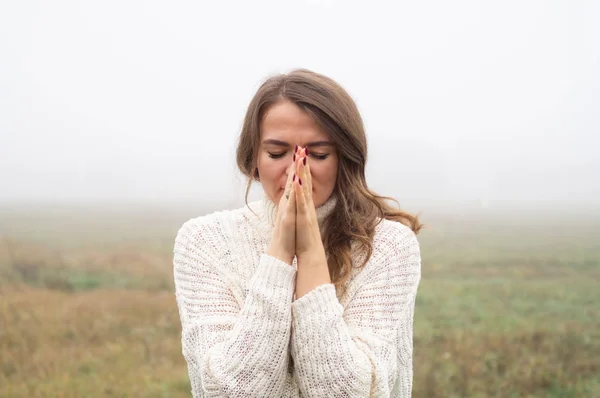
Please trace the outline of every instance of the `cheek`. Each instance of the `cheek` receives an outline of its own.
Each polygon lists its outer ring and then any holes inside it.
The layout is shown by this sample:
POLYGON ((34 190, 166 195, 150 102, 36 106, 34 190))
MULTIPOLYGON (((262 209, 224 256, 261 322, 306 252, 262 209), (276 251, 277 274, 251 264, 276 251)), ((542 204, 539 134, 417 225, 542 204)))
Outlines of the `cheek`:
POLYGON ((311 172, 313 180, 317 185, 325 187, 326 186, 330 186, 335 184, 337 175, 337 163, 333 164, 322 165, 316 164, 313 166, 311 166, 311 172))
POLYGON ((274 184, 279 184, 279 181, 283 174, 285 174, 285 168, 284 163, 277 159, 271 159, 270 157, 261 155, 258 160, 257 165, 258 166, 261 183, 269 185, 274 184))

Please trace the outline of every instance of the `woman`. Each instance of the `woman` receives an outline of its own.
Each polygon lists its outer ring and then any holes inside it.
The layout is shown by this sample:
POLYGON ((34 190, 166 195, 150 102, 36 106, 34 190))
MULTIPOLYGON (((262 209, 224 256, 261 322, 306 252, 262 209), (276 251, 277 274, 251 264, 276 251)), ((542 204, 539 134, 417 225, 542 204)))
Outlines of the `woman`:
POLYGON ((355 103, 342 87, 327 77, 307 70, 298 70, 271 78, 261 86, 249 105, 237 149, 237 162, 240 169, 249 179, 246 195, 247 207, 215 213, 190 220, 179 230, 174 247, 174 272, 177 301, 182 324, 182 346, 194 397, 409 397, 412 385, 412 329, 415 298, 420 278, 420 250, 415 234, 421 226, 417 218, 392 208, 380 197, 368 189, 365 179, 367 145, 362 121, 355 103), (259 181, 265 193, 261 200, 247 204, 248 190, 253 180, 259 181))

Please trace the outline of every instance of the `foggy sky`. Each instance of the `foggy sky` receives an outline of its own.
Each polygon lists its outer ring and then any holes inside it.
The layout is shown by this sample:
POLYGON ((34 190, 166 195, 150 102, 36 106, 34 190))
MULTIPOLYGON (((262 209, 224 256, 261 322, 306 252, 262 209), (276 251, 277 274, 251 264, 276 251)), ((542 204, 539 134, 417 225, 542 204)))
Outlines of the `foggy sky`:
POLYGON ((328 75, 342 84, 356 100, 366 125, 369 142, 368 178, 370 186, 380 193, 402 199, 559 201, 592 202, 600 201, 600 3, 592 1, 437 1, 402 2, 296 1, 194 1, 5 1, 0 7, 0 200, 230 200, 242 197, 245 183, 235 166, 235 147, 246 106, 262 80, 271 74, 302 67, 328 75))

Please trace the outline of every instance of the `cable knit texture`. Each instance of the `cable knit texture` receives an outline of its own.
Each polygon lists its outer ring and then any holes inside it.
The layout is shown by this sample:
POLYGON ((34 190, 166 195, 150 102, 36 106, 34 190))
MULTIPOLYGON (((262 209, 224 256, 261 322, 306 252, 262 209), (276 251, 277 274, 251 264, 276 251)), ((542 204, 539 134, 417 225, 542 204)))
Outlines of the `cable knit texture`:
MULTIPOLYGON (((410 397, 412 384, 413 313, 420 276, 420 250, 415 234, 401 223, 384 220, 377 226, 373 242, 373 253, 363 270, 353 270, 343 295, 337 292, 333 284, 322 284, 296 301, 294 295, 297 267, 296 258, 291 265, 265 254, 270 239, 277 208, 266 196, 244 208, 214 213, 187 221, 177 233, 174 250, 174 268, 175 290, 182 326, 182 352, 186 360, 194 397, 410 397)), ((320 224, 335 205, 335 196, 316 210, 320 224)), ((354 249, 353 260, 360 265, 360 255, 354 249)))

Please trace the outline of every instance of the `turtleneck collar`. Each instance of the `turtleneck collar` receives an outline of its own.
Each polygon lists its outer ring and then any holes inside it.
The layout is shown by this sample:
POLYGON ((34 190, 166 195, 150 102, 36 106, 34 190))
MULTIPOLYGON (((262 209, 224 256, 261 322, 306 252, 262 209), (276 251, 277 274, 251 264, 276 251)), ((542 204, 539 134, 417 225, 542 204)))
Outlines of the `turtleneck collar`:
MULTIPOLYGON (((265 193, 260 201, 260 207, 262 208, 264 217, 263 219, 267 227, 273 227, 277 213, 278 205, 273 202, 265 193)), ((334 208, 337 202, 337 199, 333 193, 322 205, 316 208, 316 212, 319 226, 322 226, 323 221, 331 212, 334 208)))

